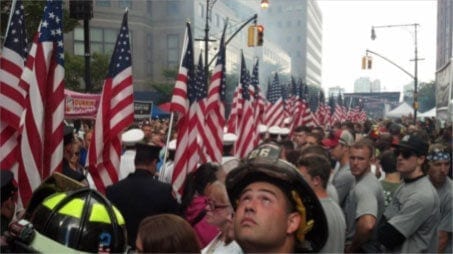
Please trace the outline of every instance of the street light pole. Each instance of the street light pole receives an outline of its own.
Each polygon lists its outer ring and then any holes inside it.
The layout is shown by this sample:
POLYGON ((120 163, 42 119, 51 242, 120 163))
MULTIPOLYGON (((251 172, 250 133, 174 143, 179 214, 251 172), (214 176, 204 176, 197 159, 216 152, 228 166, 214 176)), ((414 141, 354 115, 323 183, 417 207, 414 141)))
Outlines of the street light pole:
POLYGON ((416 123, 418 106, 418 61, 422 59, 418 59, 418 54, 417 33, 417 26, 419 26, 419 24, 415 23, 413 24, 408 24, 392 25, 376 26, 372 26, 371 35, 371 40, 375 40, 376 36, 375 32, 375 28, 386 28, 401 27, 405 27, 410 26, 414 27, 414 53, 415 57, 413 61, 415 61, 414 66, 414 73, 413 77, 414 81, 414 92, 413 97, 414 103, 413 101, 414 113, 414 124, 416 123))
POLYGON ((205 66, 205 81, 206 87, 209 87, 209 68, 208 64, 209 40, 209 20, 211 11, 214 5, 217 0, 206 0, 206 10, 205 29, 205 36, 204 40, 205 44, 205 62, 204 60, 205 66))

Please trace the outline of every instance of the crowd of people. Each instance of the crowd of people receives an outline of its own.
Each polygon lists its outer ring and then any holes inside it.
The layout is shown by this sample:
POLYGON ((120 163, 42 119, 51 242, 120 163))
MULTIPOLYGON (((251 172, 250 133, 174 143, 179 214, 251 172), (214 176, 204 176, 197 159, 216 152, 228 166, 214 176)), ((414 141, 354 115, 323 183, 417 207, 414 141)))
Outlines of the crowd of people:
POLYGON ((224 159, 218 163, 211 162, 199 164, 196 170, 186 175, 182 196, 176 196, 171 184, 176 146, 177 129, 169 130, 168 120, 146 120, 133 126, 122 134, 123 151, 118 182, 106 187, 105 196, 93 189, 93 181, 84 166, 92 132, 88 125, 83 125, 77 130, 65 128, 63 177, 75 187, 58 191, 40 191, 32 196, 32 204, 21 217, 15 211, 17 188, 13 183, 13 176, 9 170, 1 170, 2 252, 14 252, 37 251, 50 241, 66 248, 84 252, 205 253, 319 252, 323 253, 396 252, 408 253, 425 252, 452 253, 453 210, 452 159, 452 123, 441 125, 437 120, 428 118, 415 124, 411 119, 403 118, 398 120, 368 121, 364 123, 338 122, 327 128, 298 126, 291 132, 284 128, 273 126, 258 126, 261 142, 244 158, 236 158, 234 152, 236 137, 231 132, 224 135, 224 159), (35 236, 27 238, 24 230, 30 227, 35 236))

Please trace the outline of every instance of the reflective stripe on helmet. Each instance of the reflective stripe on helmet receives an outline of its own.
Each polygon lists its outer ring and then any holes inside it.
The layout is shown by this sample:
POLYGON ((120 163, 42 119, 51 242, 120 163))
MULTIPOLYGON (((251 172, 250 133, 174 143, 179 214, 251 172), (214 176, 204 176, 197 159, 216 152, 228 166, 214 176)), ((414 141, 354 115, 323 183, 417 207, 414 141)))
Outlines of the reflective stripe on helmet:
MULTIPOLYGON (((109 215, 105 206, 98 204, 93 204, 91 213, 89 217, 89 221, 92 222, 100 222, 109 224, 111 223, 111 219, 109 215)), ((119 225, 124 225, 125 221, 120 212, 114 207, 113 207, 115 215, 117 219, 119 225)))
POLYGON ((43 203, 43 205, 51 210, 53 210, 54 207, 66 197, 66 194, 64 193, 58 193, 46 199, 43 203))
MULTIPOLYGON (((74 198, 65 204, 57 213, 62 214, 76 218, 80 219, 81 218, 85 201, 79 198, 74 198)), ((108 224, 112 223, 109 215, 105 206, 100 204, 93 204, 91 210, 89 218, 89 222, 99 222, 108 224)), ((67 195, 64 193, 57 193, 44 201, 43 205, 51 210, 53 210, 67 195)), ((117 208, 113 206, 114 213, 117 219, 119 225, 124 225, 125 221, 122 215, 117 208)))

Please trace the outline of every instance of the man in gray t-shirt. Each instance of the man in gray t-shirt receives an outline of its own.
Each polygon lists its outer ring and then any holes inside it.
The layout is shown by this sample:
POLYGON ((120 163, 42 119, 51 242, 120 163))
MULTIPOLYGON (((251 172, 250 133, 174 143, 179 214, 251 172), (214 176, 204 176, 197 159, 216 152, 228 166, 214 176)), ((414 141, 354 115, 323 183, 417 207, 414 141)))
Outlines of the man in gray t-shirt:
POLYGON ((354 176, 350 173, 349 158, 349 147, 354 143, 354 139, 352 135, 349 131, 345 130, 338 130, 327 138, 322 141, 323 146, 329 149, 329 151, 331 158, 337 161, 336 165, 330 177, 330 181, 335 187, 337 191, 339 204, 343 209, 344 202, 346 199, 346 197, 354 185, 355 181, 354 176))
POLYGON ((429 162, 429 168, 428 172, 429 178, 438 193, 440 202, 440 211, 441 217, 438 229, 438 239, 437 252, 442 253, 453 253, 452 242, 453 223, 452 220, 453 215, 452 212, 453 206, 452 202, 453 196, 453 182, 448 176, 449 171, 451 168, 450 158, 451 160, 451 152, 443 144, 433 144, 430 148, 427 158, 429 162))
POLYGON ((371 253, 380 252, 379 244, 377 240, 377 227, 384 210, 384 199, 383 190, 378 180, 371 171, 371 162, 373 158, 373 153, 374 149, 371 140, 362 139, 351 146, 349 153, 349 157, 351 172, 354 176, 356 180, 356 184, 346 199, 344 209, 347 226, 345 252, 369 252, 371 253))
POLYGON ((392 201, 386 209, 384 213, 385 222, 379 227, 378 234, 379 240, 386 250, 392 252, 409 253, 436 252, 432 247, 436 241, 437 229, 440 217, 439 206, 439 198, 434 188, 427 177, 422 170, 422 166, 425 161, 428 148, 426 133, 416 132, 402 138, 395 152, 397 156, 397 169, 403 178, 403 184, 396 190, 392 201))
POLYGON ((327 157, 317 154, 310 153, 308 154, 302 154, 297 164, 299 170, 304 177, 304 178, 313 190, 320 201, 327 219, 328 233, 327 241, 323 248, 319 251, 322 253, 342 253, 344 250, 346 223, 343 213, 337 202, 332 199, 327 192, 327 185, 330 173, 330 164, 327 157))

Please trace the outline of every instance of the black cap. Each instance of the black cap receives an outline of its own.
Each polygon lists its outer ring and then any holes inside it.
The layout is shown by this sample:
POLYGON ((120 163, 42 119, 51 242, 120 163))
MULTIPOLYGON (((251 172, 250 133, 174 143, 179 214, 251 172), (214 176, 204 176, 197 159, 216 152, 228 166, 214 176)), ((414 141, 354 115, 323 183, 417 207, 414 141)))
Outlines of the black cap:
POLYGON ((147 158, 158 159, 159 157, 159 153, 162 148, 163 147, 158 146, 154 146, 143 143, 137 143, 136 146, 136 158, 147 158))
POLYGON ((3 170, 2 168, 1 173, 1 203, 6 200, 10 197, 14 195, 17 190, 17 188, 14 183, 14 176, 12 172, 8 170, 3 170))
POLYGON ((307 222, 311 220, 314 222, 313 227, 309 232, 307 232, 304 239, 312 251, 319 251, 324 245, 327 239, 328 228, 327 227, 327 221, 321 204, 313 191, 303 178, 299 171, 291 164, 279 158, 282 149, 277 145, 273 143, 267 143, 261 145, 250 153, 247 158, 228 174, 225 182, 229 198, 235 210, 237 206, 237 201, 243 189, 252 183, 260 181, 268 182, 280 188, 294 206, 297 202, 292 194, 293 190, 298 194, 306 210, 306 214, 305 218, 307 222))
POLYGON ((407 135, 402 138, 397 146, 397 147, 406 148, 414 151, 419 155, 427 155, 429 146, 429 144, 424 140, 418 136, 413 134, 409 134, 411 135, 407 135))

